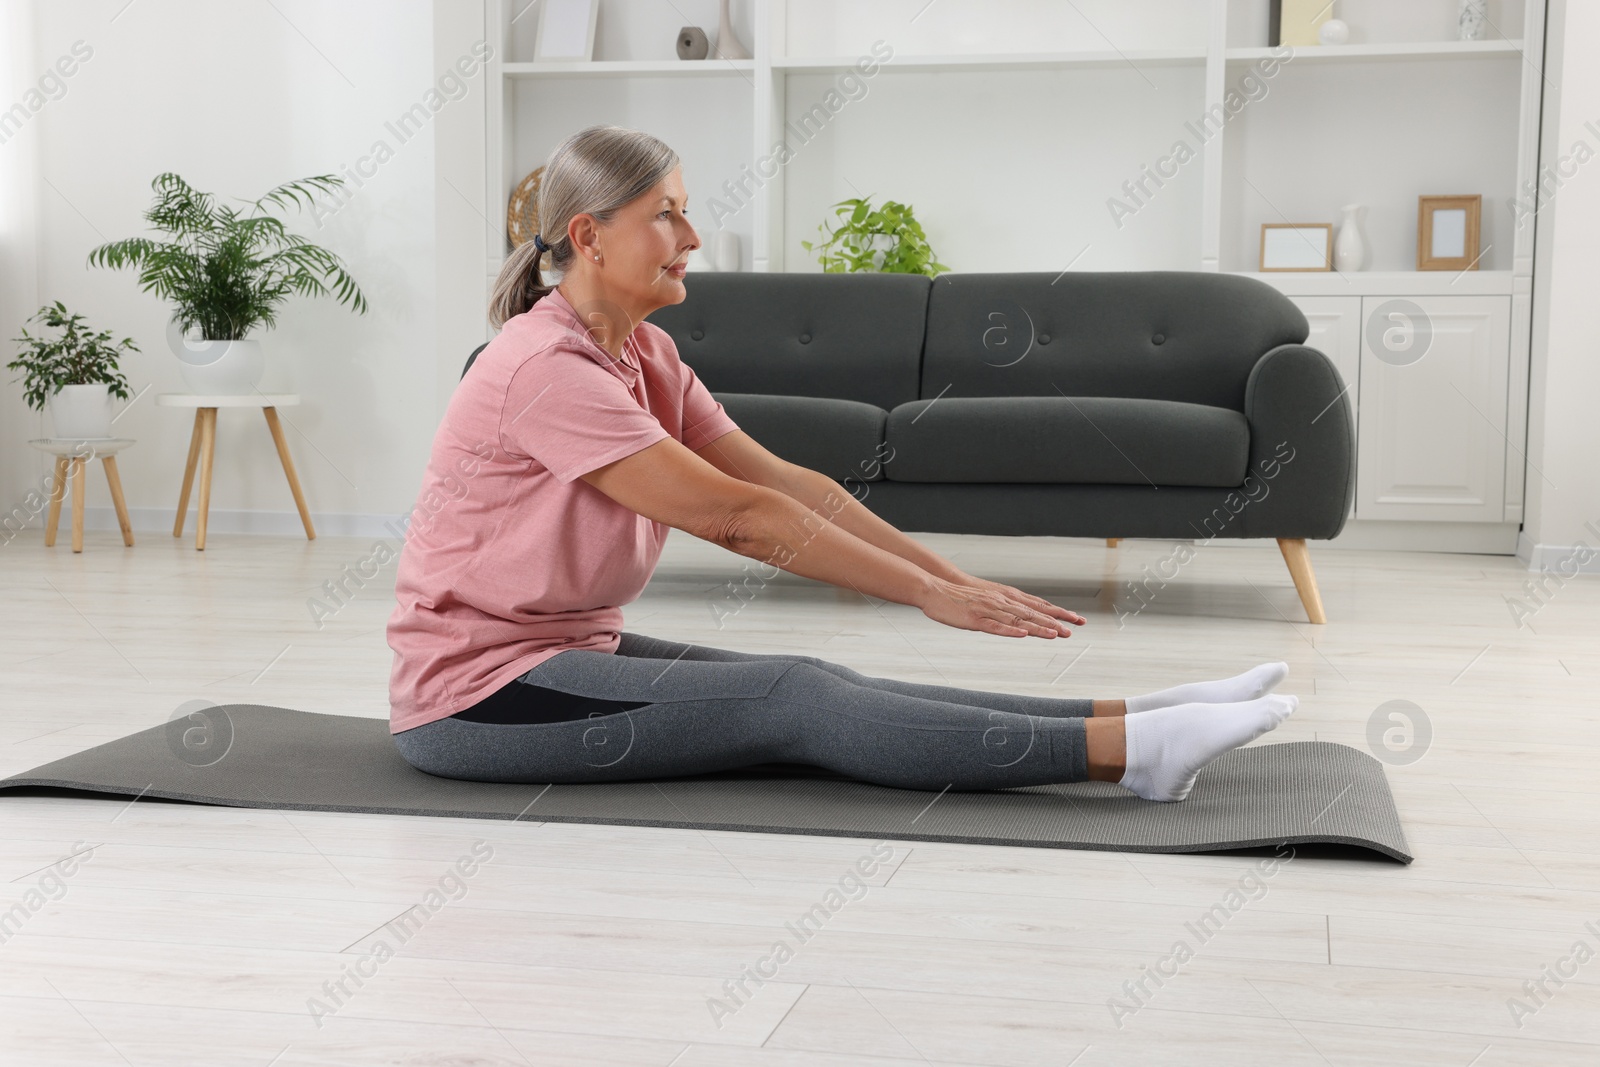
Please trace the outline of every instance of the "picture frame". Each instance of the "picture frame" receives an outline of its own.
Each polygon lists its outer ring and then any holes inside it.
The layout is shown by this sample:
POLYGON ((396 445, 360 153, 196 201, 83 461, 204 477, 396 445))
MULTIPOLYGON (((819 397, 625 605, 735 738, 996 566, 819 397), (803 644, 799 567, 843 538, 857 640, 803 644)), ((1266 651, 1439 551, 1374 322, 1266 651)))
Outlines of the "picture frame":
POLYGON ((1332 17, 1333 4, 1327 0, 1270 0, 1269 10, 1268 43, 1270 47, 1291 46, 1320 46, 1319 34, 1321 25, 1332 17))
POLYGON ((1263 223, 1261 229, 1259 268, 1260 272, 1283 271, 1330 271, 1332 267, 1333 226, 1329 223, 1263 223))
POLYGON ((1416 270, 1476 270, 1481 257, 1480 244, 1482 195, 1422 195, 1418 199, 1417 246, 1416 270))
POLYGON ((542 0, 534 51, 534 62, 591 62, 593 55, 599 0, 542 0))

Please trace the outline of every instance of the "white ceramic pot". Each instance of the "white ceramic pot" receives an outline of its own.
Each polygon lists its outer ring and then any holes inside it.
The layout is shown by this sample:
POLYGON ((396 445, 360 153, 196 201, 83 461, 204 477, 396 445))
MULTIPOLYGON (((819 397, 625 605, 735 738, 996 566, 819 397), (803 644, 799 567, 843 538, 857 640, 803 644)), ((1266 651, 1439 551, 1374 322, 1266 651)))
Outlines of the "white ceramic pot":
POLYGON ((47 400, 55 438, 71 440, 106 439, 111 437, 111 395, 107 384, 76 384, 64 386, 47 400))
POLYGON ((180 373, 192 393, 206 395, 246 395, 254 393, 265 368, 264 356, 259 340, 199 341, 186 339, 174 330, 169 330, 169 345, 179 360, 180 373))

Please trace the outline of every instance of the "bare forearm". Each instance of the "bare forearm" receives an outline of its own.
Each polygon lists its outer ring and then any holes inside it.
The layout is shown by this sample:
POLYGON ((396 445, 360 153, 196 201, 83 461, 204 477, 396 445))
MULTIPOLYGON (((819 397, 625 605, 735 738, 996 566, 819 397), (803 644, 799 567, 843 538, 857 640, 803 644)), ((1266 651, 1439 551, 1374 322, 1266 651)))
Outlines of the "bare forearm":
POLYGON ((921 606, 936 578, 914 562, 863 539, 830 519, 855 501, 836 483, 833 492, 824 494, 814 509, 784 492, 767 488, 731 528, 731 536, 724 543, 730 550, 793 573, 899 603, 921 606))
POLYGON ((955 580, 965 575, 954 564, 904 533, 868 509, 835 480, 815 470, 797 467, 791 481, 779 489, 802 504, 830 517, 835 525, 864 541, 914 564, 929 574, 948 580, 955 580))

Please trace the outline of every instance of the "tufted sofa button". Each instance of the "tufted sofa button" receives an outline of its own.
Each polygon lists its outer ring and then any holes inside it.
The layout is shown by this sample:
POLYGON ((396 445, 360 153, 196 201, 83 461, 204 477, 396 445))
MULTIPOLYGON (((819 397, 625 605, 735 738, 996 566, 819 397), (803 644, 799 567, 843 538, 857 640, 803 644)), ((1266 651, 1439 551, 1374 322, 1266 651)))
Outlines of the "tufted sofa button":
POLYGON ((798 339, 802 344, 808 344, 811 339, 811 335, 808 333, 801 333, 798 339))
POLYGON ((1038 337, 1038 343, 1042 345, 1050 343, 1051 335, 1047 334, 1040 334, 1038 337))
POLYGON ((1152 344, 1161 345, 1165 340, 1164 334, 1158 333, 1153 335, 1151 340, 1152 344))
POLYGON ((695 340, 699 340, 703 338, 703 330, 697 328, 691 331, 691 338, 695 340))

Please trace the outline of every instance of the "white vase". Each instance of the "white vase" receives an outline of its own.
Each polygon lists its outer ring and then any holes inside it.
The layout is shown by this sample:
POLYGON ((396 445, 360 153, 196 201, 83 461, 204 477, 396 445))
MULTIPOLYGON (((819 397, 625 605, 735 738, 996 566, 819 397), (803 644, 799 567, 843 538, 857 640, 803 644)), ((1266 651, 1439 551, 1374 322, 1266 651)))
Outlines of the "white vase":
POLYGON ((1460 0, 1458 12, 1458 36, 1460 40, 1480 40, 1484 38, 1487 19, 1487 0, 1460 0))
POLYGON ((1366 205, 1352 204, 1342 207, 1342 217, 1334 245, 1334 269, 1340 272, 1351 272, 1363 270, 1368 244, 1360 227, 1365 215, 1366 205))
POLYGON ((55 438, 69 440, 107 439, 111 437, 111 395, 107 384, 74 384, 64 386, 47 400, 55 438))
POLYGON ((734 60, 753 58, 734 33, 731 22, 729 8, 729 0, 721 0, 720 20, 717 39, 711 58, 730 59, 734 60))
POLYGON ((258 340, 227 340, 221 341, 191 340, 184 337, 175 324, 169 323, 168 334, 169 346, 179 361, 180 374, 192 393, 203 395, 247 395, 254 392, 265 368, 264 355, 258 340))

